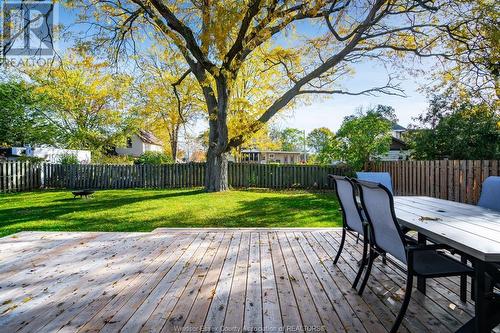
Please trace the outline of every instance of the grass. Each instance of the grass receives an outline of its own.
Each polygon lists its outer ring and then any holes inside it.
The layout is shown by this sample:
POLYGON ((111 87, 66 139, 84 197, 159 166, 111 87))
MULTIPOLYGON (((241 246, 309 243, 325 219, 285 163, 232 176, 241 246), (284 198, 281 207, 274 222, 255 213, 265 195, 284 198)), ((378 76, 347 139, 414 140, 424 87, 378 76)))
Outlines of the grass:
POLYGON ((337 201, 332 193, 287 192, 249 190, 245 191, 233 191, 222 193, 206 193, 200 189, 190 190, 135 190, 109 190, 97 192, 92 199, 74 199, 69 191, 52 191, 6 194, 0 195, 0 237, 22 231, 150 231, 160 227, 331 227, 340 226, 341 220, 337 201))

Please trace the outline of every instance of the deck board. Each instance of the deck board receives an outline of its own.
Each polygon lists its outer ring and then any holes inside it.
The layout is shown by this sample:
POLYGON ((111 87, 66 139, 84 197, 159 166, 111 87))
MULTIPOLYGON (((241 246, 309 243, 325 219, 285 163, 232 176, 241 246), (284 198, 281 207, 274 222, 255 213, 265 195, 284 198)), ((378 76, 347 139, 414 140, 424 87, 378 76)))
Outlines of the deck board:
MULTIPOLYGON (((348 236, 345 248, 337 266, 333 262, 340 240, 340 231, 336 229, 209 229, 178 230, 161 229, 150 233, 97 233, 25 232, 0 239, 0 332, 167 332, 232 331, 300 332, 318 328, 326 332, 359 332, 382 333, 389 330, 400 306, 404 287, 404 274, 390 264, 384 265, 377 260, 363 297, 358 296, 351 286, 361 254, 361 243, 357 244, 354 237, 348 236)), ((453 278, 429 280, 427 297, 416 290, 400 332, 452 332, 470 319, 474 309, 472 301, 460 303, 458 279, 453 278)))

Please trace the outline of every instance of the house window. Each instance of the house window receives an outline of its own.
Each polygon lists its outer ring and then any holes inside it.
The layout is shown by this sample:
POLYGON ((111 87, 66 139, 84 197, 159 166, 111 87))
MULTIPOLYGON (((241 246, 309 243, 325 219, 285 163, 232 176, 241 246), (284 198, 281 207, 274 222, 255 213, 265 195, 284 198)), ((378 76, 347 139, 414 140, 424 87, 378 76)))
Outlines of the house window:
POLYGON ((127 140, 127 148, 132 148, 132 138, 128 137, 127 140))

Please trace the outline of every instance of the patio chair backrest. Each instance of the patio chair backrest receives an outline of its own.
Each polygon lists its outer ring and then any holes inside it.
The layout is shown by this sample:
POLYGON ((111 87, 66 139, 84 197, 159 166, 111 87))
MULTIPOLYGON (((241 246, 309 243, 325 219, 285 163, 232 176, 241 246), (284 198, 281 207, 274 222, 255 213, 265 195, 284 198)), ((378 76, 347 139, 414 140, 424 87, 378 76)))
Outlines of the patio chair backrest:
POLYGON ((478 206, 495 210, 500 212, 500 176, 491 176, 486 178, 482 185, 482 189, 479 201, 478 206))
POLYGON ((351 229, 363 234, 363 229, 360 209, 358 207, 356 200, 355 186, 347 177, 335 176, 331 175, 330 178, 334 179, 335 185, 335 190, 342 210, 343 218, 344 223, 351 229))
POLYGON ((372 240, 377 248, 381 249, 405 263, 407 262, 405 247, 406 247, 406 241, 397 221, 394 211, 394 203, 392 195, 388 188, 383 185, 383 184, 365 181, 356 181, 360 188, 360 192, 363 209, 367 220, 370 226, 372 240))
POLYGON ((386 188, 390 190, 391 194, 393 194, 393 190, 391 177, 389 173, 387 172, 356 172, 357 179, 367 181, 383 184, 386 188))

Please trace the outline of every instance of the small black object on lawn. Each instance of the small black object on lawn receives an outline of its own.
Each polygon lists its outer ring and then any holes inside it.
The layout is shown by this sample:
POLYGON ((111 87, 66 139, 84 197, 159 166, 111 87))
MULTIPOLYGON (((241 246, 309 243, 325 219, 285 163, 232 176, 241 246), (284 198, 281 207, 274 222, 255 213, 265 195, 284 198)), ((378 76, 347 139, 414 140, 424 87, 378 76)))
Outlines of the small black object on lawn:
POLYGON ((78 197, 78 195, 81 199, 83 197, 87 198, 92 195, 95 191, 89 189, 85 189, 81 190, 71 191, 74 196, 74 198, 78 197))

